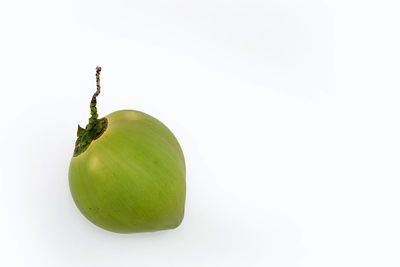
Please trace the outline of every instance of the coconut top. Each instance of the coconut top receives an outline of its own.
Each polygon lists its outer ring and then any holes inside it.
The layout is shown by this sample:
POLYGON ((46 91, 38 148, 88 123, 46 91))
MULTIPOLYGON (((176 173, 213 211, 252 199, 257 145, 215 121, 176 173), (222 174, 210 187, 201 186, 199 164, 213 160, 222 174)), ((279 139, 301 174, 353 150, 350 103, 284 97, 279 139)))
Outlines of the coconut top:
POLYGON ((81 127, 78 124, 78 128, 77 135, 78 137, 75 144, 74 154, 73 156, 75 157, 79 155, 85 151, 88 148, 92 141, 98 139, 105 131, 107 127, 108 123, 107 118, 102 118, 97 120, 96 120, 93 127, 89 130, 88 129, 88 124, 85 129, 81 127))
POLYGON ((90 103, 91 117, 89 118, 89 122, 85 128, 82 128, 79 124, 78 126, 77 135, 78 137, 75 144, 74 157, 78 156, 86 150, 89 146, 92 141, 97 139, 103 134, 107 127, 108 123, 106 118, 98 119, 97 108, 96 106, 97 102, 97 97, 100 93, 100 77, 101 67, 97 66, 96 69, 96 80, 97 90, 93 95, 90 103))

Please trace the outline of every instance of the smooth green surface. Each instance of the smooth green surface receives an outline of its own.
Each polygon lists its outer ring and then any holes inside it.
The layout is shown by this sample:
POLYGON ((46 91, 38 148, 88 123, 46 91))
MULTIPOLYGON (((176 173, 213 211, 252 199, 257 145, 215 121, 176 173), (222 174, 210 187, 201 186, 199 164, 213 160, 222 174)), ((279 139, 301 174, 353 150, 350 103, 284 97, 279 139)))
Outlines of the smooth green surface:
POLYGON ((122 110, 107 115, 108 127, 100 138, 92 142, 87 150, 78 156, 72 158, 69 170, 69 185, 75 203, 84 216, 97 225, 109 231, 124 233, 154 231, 175 228, 181 223, 184 213, 186 188, 185 181, 185 164, 183 154, 178 142, 170 130, 158 120, 142 112, 130 110, 122 110))

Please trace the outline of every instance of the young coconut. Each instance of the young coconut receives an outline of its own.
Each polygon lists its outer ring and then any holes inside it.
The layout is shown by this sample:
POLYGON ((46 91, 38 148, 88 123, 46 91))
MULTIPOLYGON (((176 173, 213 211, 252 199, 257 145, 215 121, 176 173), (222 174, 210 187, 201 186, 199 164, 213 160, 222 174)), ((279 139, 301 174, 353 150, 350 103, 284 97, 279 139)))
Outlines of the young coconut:
POLYGON ((173 134, 166 126, 156 119, 142 112, 133 110, 120 110, 98 119, 96 104, 96 99, 100 92, 100 75, 101 67, 96 67, 96 78, 97 90, 93 96, 90 104, 91 116, 85 129, 78 126, 77 138, 74 153, 69 169, 69 184, 71 193, 76 205, 84 216, 97 226, 113 232, 122 233, 148 232, 175 228, 180 225, 184 215, 186 189, 185 176, 185 163, 183 153, 177 140, 173 134))

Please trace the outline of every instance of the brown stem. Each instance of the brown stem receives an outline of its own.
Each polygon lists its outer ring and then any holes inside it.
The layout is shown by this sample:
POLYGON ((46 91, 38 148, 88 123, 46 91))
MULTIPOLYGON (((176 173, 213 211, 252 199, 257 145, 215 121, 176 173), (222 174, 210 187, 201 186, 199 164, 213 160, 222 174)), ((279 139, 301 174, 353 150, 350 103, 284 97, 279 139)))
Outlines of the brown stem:
POLYGON ((93 94, 90 105, 91 115, 90 119, 89 117, 89 122, 87 130, 91 130, 93 127, 98 117, 96 103, 97 105, 97 97, 100 93, 100 88, 101 90, 100 83, 100 73, 102 69, 100 66, 97 66, 96 69, 96 83, 97 89, 95 93, 93 94))

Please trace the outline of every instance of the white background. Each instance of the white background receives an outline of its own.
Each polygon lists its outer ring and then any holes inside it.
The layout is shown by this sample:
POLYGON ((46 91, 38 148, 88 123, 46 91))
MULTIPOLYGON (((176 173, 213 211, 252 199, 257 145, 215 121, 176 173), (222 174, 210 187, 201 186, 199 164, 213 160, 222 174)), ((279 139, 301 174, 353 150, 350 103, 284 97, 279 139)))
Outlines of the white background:
POLYGON ((32 1, 0 1, 0 106, 1 120, 0 143, 0 266, 169 266, 173 267, 188 266, 400 266, 400 125, 400 21, 398 1, 276 0, 130 1, 126 0, 32 1), (99 115, 103 116, 118 109, 135 109, 143 111, 161 120, 175 133, 183 148, 187 164, 187 200, 185 219, 179 229, 154 233, 123 235, 108 232, 94 226, 79 213, 70 195, 68 185, 68 168, 74 145, 77 124, 86 125, 89 114, 89 101, 95 89, 95 65, 102 65, 102 92, 98 99, 99 115))

